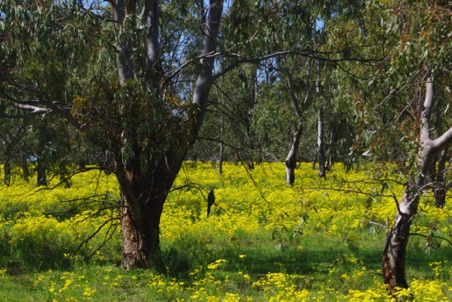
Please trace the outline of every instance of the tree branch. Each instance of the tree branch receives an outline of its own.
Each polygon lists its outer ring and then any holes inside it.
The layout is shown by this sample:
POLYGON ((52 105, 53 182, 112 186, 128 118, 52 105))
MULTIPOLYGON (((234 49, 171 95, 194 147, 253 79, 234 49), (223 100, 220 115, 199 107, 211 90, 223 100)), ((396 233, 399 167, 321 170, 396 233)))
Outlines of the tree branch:
POLYGON ((50 112, 52 111, 48 108, 43 108, 41 107, 24 104, 13 102, 12 105, 16 108, 28 111, 32 112, 30 113, 33 114, 41 114, 50 112))
POLYGON ((432 78, 428 78, 426 84, 426 90, 425 99, 423 105, 423 110, 421 114, 421 127, 420 131, 421 141, 427 142, 426 141, 430 140, 430 120, 431 110, 433 106, 433 82, 432 78))
POLYGON ((437 152, 439 152, 447 148, 452 145, 452 127, 451 127, 444 133, 439 137, 432 142, 432 148, 437 152))

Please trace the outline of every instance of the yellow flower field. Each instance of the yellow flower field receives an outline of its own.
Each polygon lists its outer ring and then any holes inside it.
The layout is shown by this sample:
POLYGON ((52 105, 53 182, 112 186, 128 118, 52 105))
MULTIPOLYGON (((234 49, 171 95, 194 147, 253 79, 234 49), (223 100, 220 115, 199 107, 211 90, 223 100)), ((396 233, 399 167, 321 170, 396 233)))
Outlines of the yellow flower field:
MULTIPOLYGON (((163 275, 151 270, 123 271, 119 266, 121 258, 121 239, 117 216, 118 187, 114 176, 92 171, 73 177, 70 189, 58 185, 55 179, 47 189, 37 188, 18 179, 9 187, 3 185, 0 195, 0 295, 10 300, 14 292, 18 302, 30 296, 36 301, 313 301, 390 301, 397 298, 387 295, 380 275, 381 253, 384 247, 386 228, 390 226, 396 211, 395 198, 401 198, 403 179, 386 175, 383 168, 369 166, 347 173, 340 164, 335 165, 325 180, 319 179, 311 164, 302 164, 296 172, 296 183, 292 188, 285 185, 285 166, 280 163, 261 163, 249 172, 242 165, 224 164, 224 175, 218 175, 216 167, 210 163, 185 162, 166 203, 161 223, 162 250, 169 274, 163 275), (216 200, 208 217, 207 212, 207 195, 213 188, 216 200)), ((433 197, 428 193, 423 196, 418 217, 413 224, 407 259, 407 274, 412 286, 397 295, 420 301, 446 301, 452 299, 451 265, 448 261, 451 255, 452 219, 450 203, 443 209, 435 209, 433 197)))

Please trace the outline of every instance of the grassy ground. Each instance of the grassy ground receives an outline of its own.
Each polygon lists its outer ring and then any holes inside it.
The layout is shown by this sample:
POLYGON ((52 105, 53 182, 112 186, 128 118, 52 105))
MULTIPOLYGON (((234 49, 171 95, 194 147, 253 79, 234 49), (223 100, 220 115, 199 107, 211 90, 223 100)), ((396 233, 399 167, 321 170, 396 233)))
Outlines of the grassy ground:
MULTIPOLYGON (((374 167, 346 174, 340 166, 335 166, 326 180, 319 180, 309 165, 303 165, 297 172, 297 182, 293 188, 284 186, 284 167, 280 164, 263 164, 248 172, 242 166, 226 165, 224 176, 217 176, 215 167, 208 163, 186 163, 174 187, 184 188, 173 191, 168 198, 162 219, 162 248, 168 272, 162 275, 152 270, 123 271, 120 267, 120 236, 115 219, 106 224, 95 238, 80 247, 80 243, 116 215, 113 210, 101 210, 114 202, 118 192, 113 177, 91 172, 74 179, 71 187, 37 191, 28 184, 18 181, 10 187, 4 187, 0 196, 0 301, 386 301, 392 299, 386 294, 380 274, 381 256, 385 241, 386 224, 393 219, 395 212, 394 200, 390 195, 400 196, 403 188, 395 177, 391 180, 381 178, 383 170, 374 167), (210 216, 206 216, 207 194, 211 189, 215 189, 216 201, 210 216), (111 239, 99 250, 106 237, 111 239), (89 261, 83 260, 92 254, 89 261)), ((431 196, 423 196, 420 214, 413 225, 413 232, 421 236, 411 236, 408 250, 407 273, 411 288, 399 294, 420 301, 452 301, 451 259, 452 249, 449 243, 434 236, 450 239, 452 233, 450 205, 440 211, 432 206, 431 196)))

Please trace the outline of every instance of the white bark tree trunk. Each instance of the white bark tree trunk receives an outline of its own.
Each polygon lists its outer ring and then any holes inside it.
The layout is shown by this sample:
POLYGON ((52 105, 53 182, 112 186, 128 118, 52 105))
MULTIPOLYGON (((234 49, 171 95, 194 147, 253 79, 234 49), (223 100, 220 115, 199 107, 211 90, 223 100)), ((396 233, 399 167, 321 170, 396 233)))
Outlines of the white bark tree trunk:
POLYGON ((323 112, 323 108, 320 108, 318 112, 318 121, 317 152, 317 157, 319 164, 319 169, 318 173, 320 178, 326 178, 325 154, 324 147, 324 129, 323 112))
POLYGON ((287 156, 285 161, 286 165, 286 184, 291 185, 295 182, 296 155, 297 157, 297 150, 299 146, 302 132, 303 111, 309 104, 310 100, 311 92, 309 84, 311 72, 311 62, 308 62, 308 73, 306 78, 306 82, 307 90, 305 97, 302 104, 295 94, 293 86, 293 81, 291 75, 289 71, 287 71, 288 85, 290 97, 295 109, 299 121, 296 129, 292 135, 291 140, 290 148, 287 156))
POLYGON ((293 185, 295 180, 295 174, 297 151, 299 145, 302 132, 302 123, 300 122, 297 127, 296 131, 293 133, 290 150, 285 160, 286 168, 286 184, 289 185, 293 185))

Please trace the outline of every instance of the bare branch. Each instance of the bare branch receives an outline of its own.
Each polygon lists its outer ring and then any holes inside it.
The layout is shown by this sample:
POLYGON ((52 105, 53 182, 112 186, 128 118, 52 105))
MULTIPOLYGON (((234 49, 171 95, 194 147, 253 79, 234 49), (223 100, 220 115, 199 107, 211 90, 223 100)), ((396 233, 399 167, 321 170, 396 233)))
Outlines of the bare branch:
POLYGON ((432 237, 430 238, 435 238, 443 240, 447 242, 451 245, 452 245, 452 241, 446 238, 440 236, 432 235, 427 235, 416 233, 411 233, 408 235, 413 236, 418 236, 426 238, 432 237))
POLYGON ((12 103, 13 106, 19 109, 20 109, 32 112, 30 113, 32 114, 41 114, 50 112, 52 111, 48 108, 44 108, 36 106, 24 104, 13 102, 15 103, 12 103))

